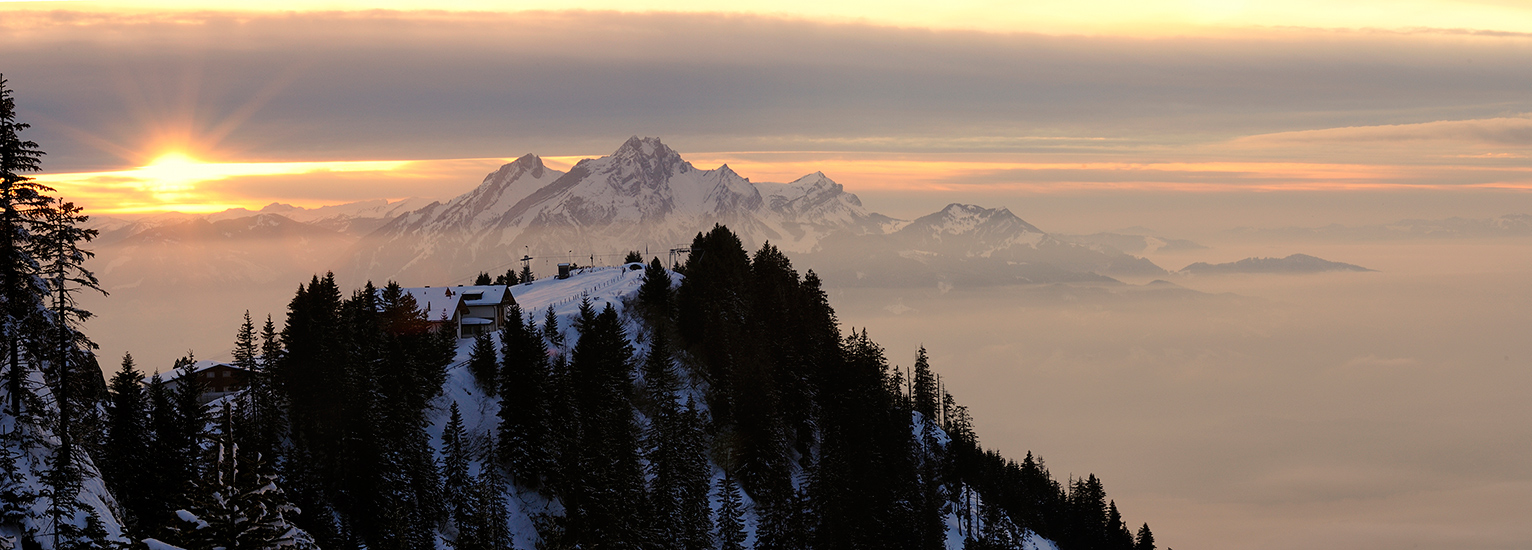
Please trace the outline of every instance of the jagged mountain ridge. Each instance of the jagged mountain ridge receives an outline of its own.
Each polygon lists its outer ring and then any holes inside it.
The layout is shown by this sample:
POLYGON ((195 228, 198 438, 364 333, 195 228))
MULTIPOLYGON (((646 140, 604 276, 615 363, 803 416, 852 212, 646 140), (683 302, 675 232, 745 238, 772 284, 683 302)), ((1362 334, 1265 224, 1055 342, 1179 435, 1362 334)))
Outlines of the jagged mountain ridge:
POLYGON ((1051 235, 1008 211, 956 203, 910 222, 868 211, 857 197, 819 171, 789 183, 753 182, 724 165, 710 170, 698 169, 656 138, 633 137, 608 156, 583 160, 565 172, 546 166, 540 157, 528 153, 488 174, 477 188, 445 202, 373 200, 310 210, 274 203, 256 212, 238 208, 210 215, 165 214, 133 220, 98 218, 92 224, 103 232, 96 245, 125 252, 107 270, 137 271, 136 281, 158 268, 178 273, 163 279, 185 281, 190 271, 220 275, 198 278, 232 282, 254 264, 260 272, 320 273, 331 270, 350 283, 391 280, 420 285, 456 283, 481 271, 495 273, 518 266, 524 254, 538 258, 534 270, 546 276, 557 262, 611 263, 631 249, 663 257, 670 248, 688 245, 696 234, 720 223, 735 229, 750 250, 767 242, 814 265, 829 283, 862 286, 984 285, 1071 282, 1113 282, 1112 276, 1152 277, 1167 273, 1147 260, 1126 254, 1112 244, 1051 235), (153 266, 130 267, 147 250, 157 250, 153 266), (290 252, 281 250, 287 239, 299 245, 290 252), (229 245, 238 242, 242 250, 231 256, 229 245), (220 257, 240 269, 222 269, 220 257))
POLYGON ((581 161, 565 173, 545 166, 537 155, 527 155, 491 174, 479 188, 443 204, 434 204, 398 218, 359 241, 350 272, 370 277, 409 281, 454 279, 466 272, 502 269, 524 254, 581 257, 616 254, 635 249, 657 251, 688 244, 695 234, 719 222, 737 230, 752 248, 767 240, 788 252, 810 252, 827 235, 839 232, 857 234, 882 233, 899 221, 866 210, 858 198, 821 173, 810 174, 790 183, 754 183, 724 165, 712 170, 698 169, 656 138, 633 137, 609 156, 581 161))
POLYGON ((1070 282, 1115 283, 1109 275, 1157 276, 1167 272, 1147 260, 1129 255, 1109 246, 1068 242, 1050 235, 1003 208, 994 209, 956 203, 916 220, 887 234, 849 235, 826 239, 823 248, 805 258, 832 283, 857 286, 979 286, 1070 282))
MULTIPOLYGON (((1166 273, 1157 266, 1104 245, 1072 243, 1056 239, 1006 210, 956 204, 911 223, 868 211, 857 197, 819 171, 788 183, 755 183, 724 165, 712 170, 698 169, 658 139, 632 137, 608 157, 582 160, 565 173, 546 167, 538 156, 526 155, 490 174, 478 188, 445 204, 437 203, 401 216, 358 242, 348 274, 405 281, 451 281, 475 272, 504 270, 524 255, 580 262, 595 254, 598 263, 629 250, 649 250, 651 254, 690 243, 693 236, 717 223, 727 225, 752 249, 769 242, 788 253, 816 258, 816 269, 854 273, 859 284, 910 284, 909 271, 972 271, 972 276, 956 276, 965 283, 1111 281, 1107 274, 1158 275, 1166 273), (866 268, 877 266, 903 272, 872 271, 880 276, 869 279, 866 268), (932 261, 957 259, 966 265, 932 261)), ((926 282, 938 275, 927 273, 913 279, 926 282)))

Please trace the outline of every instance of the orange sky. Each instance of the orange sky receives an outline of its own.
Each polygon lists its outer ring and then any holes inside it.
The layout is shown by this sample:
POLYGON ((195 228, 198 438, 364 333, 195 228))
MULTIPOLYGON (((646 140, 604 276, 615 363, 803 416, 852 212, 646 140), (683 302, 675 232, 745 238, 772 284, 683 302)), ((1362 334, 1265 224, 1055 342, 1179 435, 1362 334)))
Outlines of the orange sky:
MULTIPOLYGON (((1374 83, 1382 90, 1415 88, 1414 82, 1452 82, 1468 70, 1515 93, 1514 71, 1532 39, 1532 4, 1506 1, 1175 1, 1154 3, 1102 0, 1071 4, 967 2, 734 2, 723 12, 769 16, 748 21, 721 15, 715 2, 518 2, 517 9, 697 12, 710 15, 677 24, 757 25, 767 37, 789 28, 850 37, 830 46, 870 52, 862 59, 837 50, 794 51, 790 43, 758 48, 720 43, 717 54, 683 41, 669 55, 646 26, 663 20, 566 11, 511 12, 485 18, 430 12, 369 12, 349 19, 362 25, 316 46, 343 53, 400 39, 401 48, 441 41, 439 33, 485 34, 504 59, 534 53, 583 73, 598 72, 615 51, 647 66, 735 64, 738 82, 787 59, 806 64, 793 72, 813 74, 822 56, 832 78, 858 63, 893 66, 837 105, 821 89, 799 99, 790 88, 709 111, 710 119, 743 117, 721 141, 692 129, 718 123, 691 121, 684 101, 660 109, 644 98, 616 108, 603 96, 578 105, 600 126, 546 149, 546 122, 516 128, 521 114, 481 114, 482 104, 525 105, 551 113, 572 109, 529 96, 452 99, 457 90, 477 86, 471 61, 463 74, 412 95, 441 94, 435 108, 463 101, 459 116, 470 124, 503 116, 505 129, 453 135, 464 123, 444 119, 432 140, 447 146, 418 155, 368 152, 369 142, 395 132, 367 127, 371 116, 306 112, 295 90, 348 68, 367 78, 386 73, 389 57, 343 60, 319 72, 279 53, 268 54, 286 67, 239 86, 209 75, 216 55, 258 56, 274 44, 317 36, 299 24, 317 10, 437 9, 423 2, 267 2, 256 11, 212 16, 207 3, 169 1, 1 3, 0 46, 92 43, 115 56, 103 81, 60 87, 101 92, 79 101, 123 103, 94 122, 65 121, 82 102, 29 111, 41 98, 21 96, 20 118, 56 136, 43 147, 53 153, 39 179, 96 213, 205 212, 282 202, 309 207, 380 198, 449 198, 470 188, 507 158, 529 152, 549 154, 556 165, 603 154, 629 134, 659 135, 701 169, 724 164, 757 181, 786 181, 819 170, 858 193, 985 191, 1026 194, 1110 190, 1204 192, 1532 189, 1532 162, 1525 153, 1532 130, 1532 105, 1476 95, 1472 84, 1390 106, 1365 94, 1290 107, 1292 117, 1269 113, 1261 94, 1325 96, 1354 85, 1335 72, 1418 62, 1374 83), (880 97, 883 89, 921 86, 930 74, 900 75, 902 67, 942 66, 946 49, 969 47, 1004 64, 1018 60, 1009 43, 1031 35, 1065 37, 1040 39, 1047 54, 1101 44, 1108 50, 1050 64, 1083 87, 1015 102, 1048 82, 996 81, 980 68, 957 73, 981 91, 963 98, 969 84, 946 90, 937 85, 910 98, 880 97), (1271 61, 1272 82, 1198 96, 1224 67, 1199 75, 1199 57, 1235 43, 1254 64, 1290 50, 1297 59, 1271 61), (506 46, 494 26, 528 20, 614 31, 609 44, 582 54, 540 35, 506 46), (1186 75, 1152 71, 1118 82, 1108 82, 1113 67, 1068 71, 1070 66, 1141 50, 1145 59, 1186 75), (798 103, 849 116, 838 126, 812 132, 764 128, 798 103), (1048 109, 1098 92, 1107 97, 1078 107, 1083 114, 1123 105, 1124 115, 1077 123, 1048 109), (1284 91, 1283 70, 1347 55, 1357 58, 1338 68, 1322 67, 1284 91), (271 144, 351 125, 359 127, 280 149, 271 144), (966 122, 948 124, 944 109, 965 109, 966 122), (266 36, 255 31, 262 20, 290 34, 266 36), (496 145, 479 136, 512 134, 515 145, 496 145), (884 53, 895 44, 912 42, 926 49, 884 53), (878 123, 907 118, 909 127, 877 129, 878 123), (1136 119, 1147 96, 1156 118, 1136 119), (1216 110, 1180 115, 1187 105, 1216 110), (1022 102, 1032 111, 1004 113, 1022 102)), ((684 71, 706 102, 740 92, 684 71)), ((33 91, 50 72, 10 69, 14 89, 33 91)), ((643 90, 631 74, 593 87, 643 90)), ((367 104, 375 84, 359 84, 345 102, 367 104)), ((478 46, 472 42, 428 54, 452 60, 478 46)), ((500 2, 454 3, 458 10, 500 10, 500 2)), ((490 84, 489 90, 515 89, 514 75, 490 84)), ((1267 78, 1260 70, 1226 79, 1267 78)), ((91 70, 66 69, 69 79, 91 70)))

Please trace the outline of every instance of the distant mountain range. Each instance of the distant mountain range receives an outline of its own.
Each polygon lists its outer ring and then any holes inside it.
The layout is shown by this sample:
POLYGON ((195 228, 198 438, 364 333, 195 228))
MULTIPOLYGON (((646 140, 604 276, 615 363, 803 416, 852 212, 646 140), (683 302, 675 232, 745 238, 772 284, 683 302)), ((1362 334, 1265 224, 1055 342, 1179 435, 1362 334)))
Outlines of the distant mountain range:
POLYGON ((480 271, 494 272, 510 267, 523 255, 582 263, 612 261, 628 250, 648 250, 651 257, 690 244, 692 237, 718 223, 731 227, 752 250, 768 242, 824 274, 831 283, 859 285, 964 284, 1089 281, 1109 281, 1112 274, 1153 275, 1166 273, 1156 265, 1100 243, 1072 242, 1054 238, 1005 210, 955 204, 911 222, 867 211, 859 199, 819 171, 788 183, 751 182, 724 165, 710 171, 696 168, 656 138, 632 138, 608 156, 580 161, 566 173, 546 167, 535 155, 524 156, 489 175, 477 189, 444 203, 434 203, 400 216, 360 239, 352 250, 346 272, 375 278, 411 281, 451 280, 480 271))
POLYGON ((1492 218, 1469 218, 1455 217, 1435 220, 1409 219, 1387 224, 1355 226, 1336 224, 1318 227, 1253 228, 1245 227, 1228 230, 1232 234, 1254 236, 1325 238, 1356 240, 1361 239, 1450 238, 1478 238, 1532 236, 1532 214, 1508 214, 1492 218))
POLYGON ((858 198, 819 172, 787 184, 751 182, 724 165, 712 170, 699 170, 657 139, 634 137, 609 156, 580 161, 567 173, 546 167, 538 156, 526 155, 494 172, 477 188, 444 204, 436 202, 397 218, 357 242, 349 272, 403 280, 428 280, 459 276, 468 271, 503 269, 525 254, 586 263, 592 254, 599 261, 612 261, 628 250, 657 252, 689 244, 695 235, 717 223, 727 225, 754 246, 769 241, 787 252, 806 252, 817 248, 819 241, 831 233, 881 233, 898 224, 898 220, 865 211, 858 198))
POLYGON ((862 286, 950 285, 971 286, 1020 283, 1113 282, 1112 276, 1158 276, 1167 272, 1148 260, 1125 253, 1197 247, 1195 243, 1135 234, 1051 235, 1005 210, 956 203, 910 222, 868 211, 857 197, 819 171, 786 183, 753 182, 724 165, 710 170, 698 169, 656 138, 633 137, 608 156, 582 160, 565 173, 547 166, 535 155, 525 155, 487 175, 477 188, 443 203, 414 199, 391 202, 376 200, 309 210, 276 203, 257 211, 237 209, 209 215, 167 214, 133 220, 98 218, 92 223, 103 232, 97 244, 103 257, 112 257, 102 275, 117 273, 154 282, 234 282, 247 274, 263 283, 332 270, 348 282, 397 280, 414 285, 457 283, 481 271, 496 273, 518 266, 524 254, 538 259, 537 271, 547 276, 553 262, 612 263, 629 250, 647 251, 649 256, 665 256, 668 249, 688 246, 696 234, 720 223, 731 227, 752 250, 768 242, 819 272, 831 284, 862 286))
POLYGON ((1187 266, 1178 273, 1187 274, 1252 273, 1315 273, 1340 271, 1369 272, 1374 270, 1352 264, 1329 261, 1305 254, 1294 254, 1284 258, 1247 258, 1235 262, 1215 264, 1199 262, 1187 266))

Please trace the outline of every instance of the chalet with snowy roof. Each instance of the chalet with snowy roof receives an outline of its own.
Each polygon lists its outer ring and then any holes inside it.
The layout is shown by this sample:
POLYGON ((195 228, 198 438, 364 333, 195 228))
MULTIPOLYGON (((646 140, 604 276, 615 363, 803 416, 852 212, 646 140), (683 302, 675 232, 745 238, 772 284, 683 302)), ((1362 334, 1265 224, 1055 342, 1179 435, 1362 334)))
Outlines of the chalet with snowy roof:
POLYGON ((402 289, 414 299, 419 309, 427 318, 436 330, 451 329, 460 338, 471 338, 482 332, 497 330, 505 324, 507 308, 515 302, 509 287, 505 285, 486 285, 468 286, 460 285, 452 287, 415 287, 402 289))
MULTIPOLYGON (((195 362, 189 372, 190 376, 204 388, 199 401, 205 403, 234 393, 245 387, 248 382, 249 371, 232 364, 208 360, 195 362)), ((184 369, 176 369, 165 373, 160 373, 161 380, 166 390, 174 391, 186 381, 184 377, 188 371, 184 369)), ((147 385, 152 381, 149 377, 142 382, 147 385)))

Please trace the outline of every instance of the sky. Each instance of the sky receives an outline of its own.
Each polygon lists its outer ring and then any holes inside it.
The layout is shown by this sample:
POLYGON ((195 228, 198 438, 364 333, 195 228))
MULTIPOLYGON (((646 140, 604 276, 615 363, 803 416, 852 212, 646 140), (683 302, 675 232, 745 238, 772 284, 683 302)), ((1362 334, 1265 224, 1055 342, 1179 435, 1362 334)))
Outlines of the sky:
POLYGON ((281 202, 309 207, 375 198, 451 197, 474 186, 493 166, 527 153, 573 160, 608 153, 630 135, 658 136, 703 168, 725 163, 757 181, 787 181, 818 169, 892 216, 928 213, 937 196, 992 203, 1048 202, 1106 192, 1164 205, 1182 200, 1227 201, 1273 193, 1384 197, 1398 191, 1427 192, 1459 214, 1502 214, 1506 203, 1525 205, 1532 185, 1532 55, 1532 8, 1520 2, 1087 2, 1052 8, 1036 3, 809 3, 575 3, 466 3, 457 11, 420 11, 432 4, 397 2, 379 11, 348 3, 266 2, 264 11, 225 12, 186 2, 0 2, 0 64, 36 141, 49 153, 42 178, 95 213, 204 212, 281 202))
MULTIPOLYGON (((1060 475, 1098 472, 1129 520, 1150 522, 1162 544, 1177 548, 1526 548, 1532 537, 1515 513, 1532 495, 1526 404, 1516 389, 1526 387, 1529 243, 1279 241, 1235 237, 1228 228, 1381 224, 1410 219, 1532 214, 1532 4, 1519 0, 931 2, 524 1, 520 2, 309 2, 274 0, 240 12, 201 2, 0 2, 0 67, 30 138, 47 152, 39 178, 94 215, 124 216, 261 207, 274 202, 310 207, 376 199, 449 198, 471 189, 500 164, 533 152, 558 169, 613 151, 630 136, 657 136, 701 169, 725 164, 754 181, 787 181, 821 170, 877 212, 912 220, 954 201, 1007 208, 1046 231, 1084 233, 1139 227, 1212 247, 1150 258, 1163 267, 1305 252, 1382 270, 1353 277, 1176 279, 1211 296, 1192 301, 1100 300, 1035 292, 838 292, 831 297, 847 324, 872 327, 895 363, 907 363, 921 341, 979 420, 980 437, 1009 455, 1037 450, 1060 475)), ((131 294, 140 281, 118 281, 98 325, 103 343, 132 342, 102 326, 157 307, 183 317, 186 305, 131 294)), ((224 313, 206 330, 231 336, 249 296, 222 293, 197 307, 224 313)), ((269 301, 278 317, 288 288, 275 281, 269 301)), ((195 344, 208 357, 227 345, 195 344)))

